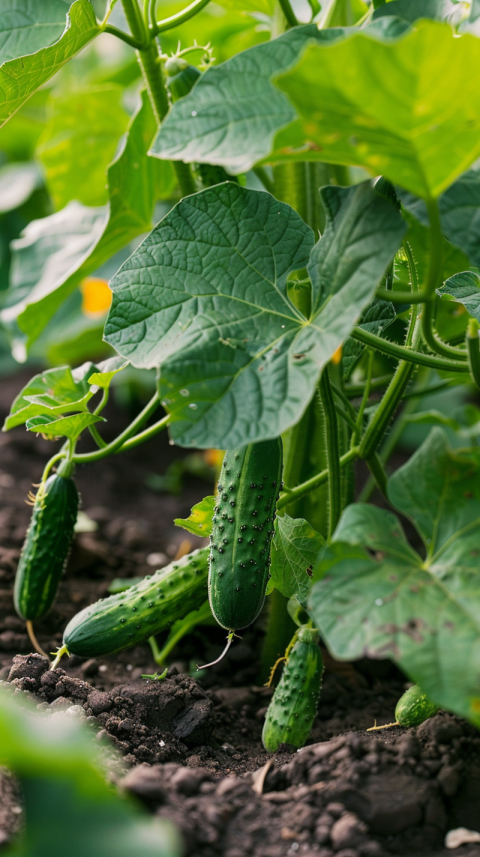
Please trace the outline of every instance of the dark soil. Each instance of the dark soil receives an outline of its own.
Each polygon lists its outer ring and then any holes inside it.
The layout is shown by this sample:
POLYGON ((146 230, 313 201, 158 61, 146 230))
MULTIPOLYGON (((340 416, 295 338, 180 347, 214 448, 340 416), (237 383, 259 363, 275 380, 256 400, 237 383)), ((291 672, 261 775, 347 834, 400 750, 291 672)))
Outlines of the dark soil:
MULTIPOLYGON (((442 847, 446 832, 458 826, 480 831, 480 733, 451 714, 440 713, 417 729, 365 732, 374 722, 389 723, 406 680, 389 662, 334 663, 325 652, 326 672, 318 715, 307 747, 299 752, 285 745, 271 758, 260 744, 263 718, 272 690, 258 685, 258 653, 261 643, 262 621, 243 635, 222 663, 200 675, 201 682, 189 675, 196 662, 215 658, 224 644, 224 633, 212 627, 199 628, 174 651, 166 680, 148 681, 140 677, 156 670, 148 644, 100 660, 65 659, 55 672, 48 671, 48 660, 34 653, 12 603, 13 578, 30 513, 24 500, 54 447, 18 428, 0 438, 0 678, 35 696, 38 707, 53 716, 60 710, 86 721, 98 737, 108 738, 123 755, 126 773, 118 785, 139 798, 154 814, 174 820, 184 836, 187 856, 206 857, 281 857, 294 854, 327 857, 376 857, 383 855, 480 857, 480 845, 465 845, 450 853, 442 847)), ((157 494, 145 487, 147 474, 162 473, 173 457, 183 455, 162 437, 129 453, 76 472, 84 512, 99 525, 95 532, 78 534, 55 607, 36 629, 41 645, 50 652, 60 645, 64 625, 80 609, 105 594, 112 578, 147 574, 176 554, 187 534, 173 526, 173 517, 187 517, 191 505, 212 489, 208 484, 190 479, 181 498, 157 494)), ((0 771, 0 849, 18 830, 22 812, 13 779, 0 771)), ((26 378, 18 376, 1 384, 0 407, 3 413, 26 378)), ((112 432, 129 420, 111 410, 112 432)), ((189 536, 192 548, 200 542, 189 536)))

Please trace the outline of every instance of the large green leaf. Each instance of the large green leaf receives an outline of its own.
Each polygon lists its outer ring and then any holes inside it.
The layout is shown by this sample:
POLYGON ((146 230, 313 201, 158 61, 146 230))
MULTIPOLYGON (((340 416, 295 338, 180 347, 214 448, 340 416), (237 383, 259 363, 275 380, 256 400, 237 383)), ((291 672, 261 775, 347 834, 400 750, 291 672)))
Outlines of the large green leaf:
POLYGON ((319 552, 325 541, 323 537, 311 527, 309 523, 302 519, 294 519, 285 515, 276 519, 274 536, 271 550, 270 585, 277 589, 287 598, 294 596, 301 605, 305 606, 309 595, 313 565, 317 560, 319 552))
MULTIPOLYGON (((14 848, 7 852, 23 857, 62 857, 65 852, 65 841, 70 841, 69 852, 72 857, 129 857, 133 852, 139 857, 179 857, 182 851, 178 835, 169 823, 144 817, 136 805, 118 795, 107 781, 108 774, 105 753, 98 743, 92 740, 92 734, 73 717, 57 713, 51 718, 28 707, 26 700, 2 690, 0 697, 0 763, 7 766, 20 778, 22 799, 25 809, 25 822, 14 848)), ((115 751, 110 746, 109 756, 115 751)))
POLYGON ((65 437, 75 441, 87 427, 106 420, 102 417, 89 412, 82 412, 57 418, 47 415, 39 415, 31 418, 26 421, 26 426, 27 430, 38 434, 40 433, 48 439, 55 440, 61 437, 65 437))
POLYGON ((423 19, 416 28, 395 42, 378 41, 364 31, 330 45, 310 45, 294 68, 276 77, 276 83, 289 97, 297 110, 300 119, 276 137, 275 153, 284 157, 298 157, 298 146, 304 158, 363 166, 376 175, 381 174, 422 198, 437 197, 480 155, 480 80, 470 72, 480 63, 480 41, 471 35, 456 36, 448 24, 423 19))
POLYGON ((322 240, 313 248, 313 234, 292 208, 267 195, 228 182, 184 199, 159 224, 112 279, 113 301, 105 329, 105 339, 137 367, 161 366, 160 387, 162 402, 172 417, 171 428, 173 439, 184 445, 227 448, 278 435, 297 422, 312 397, 322 369, 349 334, 365 306, 370 303, 377 284, 400 243, 406 227, 395 207, 375 193, 369 181, 352 188, 326 187, 321 193, 328 220, 322 240), (312 315, 307 321, 287 298, 288 273, 304 268, 307 264, 312 282, 312 315))
POLYGON ((107 202, 106 170, 115 155, 119 140, 127 127, 129 117, 122 105, 122 90, 119 86, 103 85, 52 96, 50 103, 50 117, 37 148, 36 155, 44 167, 47 186, 57 209, 64 207, 73 198, 86 206, 99 206, 107 202))
MULTIPOLYGON (((0 123, 2 124, 41 86, 47 81, 72 57, 77 53, 100 32, 92 6, 88 0, 75 0, 68 13, 64 32, 55 43, 28 55, 9 60, 0 67, 0 123)), ((37 16, 37 8, 45 3, 31 3, 32 15, 37 16)))
POLYGON ((243 172, 270 152, 275 132, 293 120, 296 114, 287 98, 270 82, 271 75, 288 67, 295 61, 306 44, 312 40, 330 41, 344 34, 342 29, 319 31, 315 24, 292 29, 278 38, 238 54, 219 66, 213 66, 204 73, 190 94, 174 104, 152 145, 151 153, 162 158, 220 164, 233 173, 243 172))
POLYGON ((155 120, 147 94, 142 92, 142 104, 132 120, 123 149, 108 170, 109 207, 90 208, 73 201, 61 211, 28 225, 19 241, 13 243, 13 262, 10 291, 7 296, 8 306, 1 315, 3 322, 18 329, 17 337, 30 345, 38 336, 68 295, 74 291, 81 279, 93 272, 138 235, 151 229, 155 200, 168 196, 174 187, 173 170, 168 162, 162 163, 147 156, 147 150, 156 127, 155 120))
POLYGON ((65 28, 66 16, 68 10, 63 0, 43 0, 39 3, 34 0, 3 0, 1 11, 0 30, 0 65, 8 61, 28 54, 32 54, 56 41, 60 38, 65 28))
POLYGON ((425 545, 426 560, 408 545, 399 522, 393 514, 372 506, 357 504, 345 509, 332 541, 314 570, 314 583, 310 604, 314 617, 332 653, 343 660, 367 656, 378 658, 390 657, 441 706, 456 712, 480 726, 480 579, 478 573, 480 510, 480 458, 476 449, 470 453, 451 451, 443 429, 435 428, 418 452, 389 479, 388 494, 392 504, 413 521, 425 545))

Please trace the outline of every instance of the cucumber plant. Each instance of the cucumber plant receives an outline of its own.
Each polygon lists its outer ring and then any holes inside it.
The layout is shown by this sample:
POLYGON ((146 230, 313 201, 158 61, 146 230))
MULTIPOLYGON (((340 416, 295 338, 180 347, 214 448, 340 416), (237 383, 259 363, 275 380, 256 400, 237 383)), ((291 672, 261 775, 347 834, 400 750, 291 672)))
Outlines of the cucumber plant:
POLYGON ((468 401, 480 390, 480 180, 480 86, 470 73, 480 59, 476 4, 460 4, 455 16, 441 3, 396 1, 393 16, 389 3, 339 0, 302 9, 288 0, 230 3, 227 17, 198 0, 162 20, 156 0, 74 0, 47 29, 37 28, 20 1, 18 40, 0 40, 1 121, 18 128, 16 113, 37 88, 50 96, 50 118, 33 155, 42 165, 48 202, 12 247, 12 275, 0 315, 17 359, 44 348, 55 364, 32 379, 14 401, 4 429, 22 425, 60 444, 45 468, 17 577, 15 603, 29 625, 50 607, 69 547, 76 506, 72 470, 127 451, 167 429, 173 445, 227 450, 215 501, 206 497, 184 527, 210 539, 212 546, 81 612, 65 630, 65 650, 88 656, 117 650, 173 626, 163 646, 152 642, 161 666, 175 641, 198 621, 217 619, 232 643, 234 632, 256 620, 266 597, 262 672, 267 674, 292 637, 292 616, 301 623, 267 717, 264 738, 267 749, 307 740, 323 671, 316 635, 336 658, 391 657, 433 703, 480 724, 480 595, 476 584, 480 506, 478 442, 480 411, 468 401), (128 364, 138 371, 157 369, 155 392, 145 408, 108 444, 101 433, 111 383, 119 383, 128 364), (68 62, 77 75, 97 81, 82 94, 82 106, 94 119, 86 142, 75 117, 69 75, 59 74, 54 92, 48 80, 68 62), (109 76, 100 54, 76 59, 79 49, 106 34, 123 42, 128 65, 109 76), (117 89, 134 79, 143 87, 133 116, 126 116, 117 89), (418 450, 392 474, 392 454, 402 438, 418 450), (49 506, 60 505, 59 491, 68 494, 62 527, 49 524, 49 506), (110 266, 111 307, 104 313, 106 288, 84 278, 104 272, 110 266), (409 518, 418 534, 410 545, 394 512, 409 518), (87 324, 92 290, 104 312, 87 324), (390 511, 368 502, 377 489, 390 511), (94 450, 79 445, 88 431, 94 450), (369 470, 368 482, 359 485, 357 475, 369 470), (71 335, 60 334, 68 315, 71 335))

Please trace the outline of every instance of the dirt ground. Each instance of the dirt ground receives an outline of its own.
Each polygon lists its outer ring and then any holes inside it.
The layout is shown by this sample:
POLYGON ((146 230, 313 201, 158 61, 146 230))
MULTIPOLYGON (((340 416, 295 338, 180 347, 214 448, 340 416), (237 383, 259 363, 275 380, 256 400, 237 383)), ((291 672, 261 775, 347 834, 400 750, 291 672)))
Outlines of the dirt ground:
MULTIPOLYGON (((416 729, 365 732, 375 722, 390 722, 406 680, 389 661, 336 664, 325 653, 326 671, 318 715, 307 747, 298 752, 285 745, 271 758, 260 744, 263 718, 272 690, 260 685, 258 658, 264 621, 247 630, 219 665, 195 676, 194 663, 214 659, 224 645, 224 632, 210 626, 199 627, 173 651, 167 678, 160 683, 140 678, 157 670, 148 643, 103 659, 66 658, 55 672, 48 671, 48 661, 33 653, 21 619, 16 616, 11 599, 14 575, 30 513, 26 498, 54 447, 20 428, 0 436, 0 677, 33 694, 41 711, 69 710, 89 723, 93 734, 111 741, 124 757, 124 770, 118 785, 141 799, 152 813, 172 819, 181 829, 188 857, 281 857, 291 855, 327 857, 447 856, 480 857, 480 845, 464 845, 451 852, 443 847, 446 831, 460 827, 480 830, 480 732, 451 714, 441 713, 416 729)), ((60 645, 64 626, 77 611, 105 594, 113 578, 148 574, 174 557, 187 534, 173 525, 174 517, 187 517, 190 507, 212 489, 212 485, 190 477, 180 497, 157 493, 145 485, 151 474, 163 474, 168 463, 186 452, 170 446, 164 435, 130 452, 78 470, 75 476, 82 496, 82 509, 99 527, 93 532, 78 533, 54 609, 35 627, 42 647, 50 652, 60 645)), ((0 848, 14 837, 21 821, 21 804, 12 778, 0 772, 0 848)), ((20 375, 0 382, 0 415, 2 421, 14 396, 28 378, 20 375)), ((112 409, 109 433, 122 428, 129 417, 112 409)), ((189 536, 192 548, 202 543, 189 536)))

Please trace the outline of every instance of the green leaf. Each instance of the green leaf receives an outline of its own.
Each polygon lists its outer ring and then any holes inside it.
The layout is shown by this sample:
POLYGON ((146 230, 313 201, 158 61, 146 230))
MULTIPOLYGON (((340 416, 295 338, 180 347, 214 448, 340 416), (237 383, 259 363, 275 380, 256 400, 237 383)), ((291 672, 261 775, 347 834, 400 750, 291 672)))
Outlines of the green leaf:
POLYGON ((54 412, 60 413, 65 411, 86 409, 86 404, 95 393, 90 386, 90 380, 98 370, 109 373, 113 370, 119 370, 124 362, 117 356, 97 365, 88 362, 73 370, 68 366, 61 367, 47 370, 33 377, 17 396, 11 406, 10 412, 2 429, 6 431, 24 423, 31 417, 54 412))
POLYGON ((472 78, 471 69, 480 64, 480 42, 472 35, 456 36, 448 24, 422 19, 416 29, 394 42, 378 41, 362 31, 328 46, 309 45, 296 67, 276 77, 278 87, 288 95, 301 119, 278 135, 273 156, 298 157, 298 146, 303 147, 301 156, 337 163, 363 166, 376 175, 380 174, 423 198, 438 197, 480 154, 480 80, 472 78))
POLYGON ((430 18, 439 21, 446 20, 456 12, 456 4, 451 2, 451 0, 392 0, 392 2, 384 3, 377 9, 373 12, 373 20, 386 16, 397 16, 405 19, 412 23, 421 18, 430 18))
POLYGON ((390 478, 388 488, 389 501, 413 522, 426 545, 427 555, 425 560, 408 545, 399 522, 393 514, 372 506, 358 504, 348 507, 342 515, 331 546, 325 550, 315 569, 310 606, 322 634, 334 656, 347 660, 365 656, 378 658, 391 657, 438 705, 464 716, 480 727, 480 695, 478 681, 480 670, 480 588, 478 572, 480 511, 480 458, 476 449, 470 452, 452 452, 443 431, 437 427, 408 462, 390 478))
POLYGON ((171 433, 177 443, 202 447, 229 448, 278 435, 297 422, 313 395, 322 369, 349 334, 373 294, 378 282, 401 241, 406 227, 393 205, 378 196, 368 182, 352 188, 327 187, 321 192, 328 219, 322 240, 312 249, 313 235, 294 210, 265 193, 248 190, 228 182, 182 200, 150 234, 110 282, 114 297, 105 329, 105 340, 137 367, 161 366, 160 389, 162 403, 172 416, 171 433), (287 299, 287 281, 289 273, 307 266, 313 285, 311 318, 307 321, 287 299))
POLYGON ((37 165, 28 161, 28 163, 8 164, 0 169, 0 214, 8 212, 17 208, 27 201, 35 190, 42 185, 42 179, 37 165))
POLYGON ((100 32, 92 6, 87 0, 76 0, 68 12, 65 29, 57 42, 48 47, 44 47, 29 55, 9 60, 0 67, 0 92, 2 96, 0 107, 0 123, 2 124, 41 86, 60 70, 63 65, 78 52, 100 32))
POLYGON ((312 24, 291 29, 280 37, 238 54, 219 66, 213 66, 204 73, 191 93, 174 104, 151 147, 151 153, 162 158, 222 165, 233 174, 244 172, 270 152, 275 132, 293 120, 296 114, 286 98, 270 81, 271 75, 288 67, 296 60, 304 46, 311 40, 331 41, 343 34, 343 30, 320 30, 312 24))
POLYGON ((313 566, 317 560, 319 552, 325 541, 323 537, 311 527, 309 523, 302 519, 294 519, 286 515, 277 518, 275 522, 275 531, 271 550, 270 585, 278 590, 287 598, 294 596, 302 607, 306 605, 310 589, 313 566))
MULTIPOLYGON (((361 316, 358 326, 367 331, 376 335, 381 336, 386 329, 396 318, 395 306, 390 301, 376 300, 361 316)), ((365 347, 363 344, 349 337, 346 341, 343 348, 342 359, 343 372, 345 380, 348 380, 365 347)))
POLYGON ((36 156, 44 167, 47 185, 56 209, 62 208, 73 198, 86 206, 99 206, 107 202, 106 171, 115 154, 119 140, 127 127, 129 117, 122 105, 122 90, 119 86, 103 85, 52 96, 50 101, 49 120, 37 147, 36 156))
POLYGON ((56 419, 52 417, 45 415, 34 416, 26 421, 26 427, 28 431, 39 433, 52 439, 60 437, 66 437, 72 440, 76 440, 81 433, 89 426, 101 421, 106 421, 103 417, 88 412, 84 412, 56 419))
POLYGON ((192 507, 190 516, 186 519, 182 519, 178 518, 174 520, 175 525, 180 527, 197 536, 202 537, 208 537, 212 532, 213 525, 212 521, 215 502, 215 496, 208 496, 192 507))
MULTIPOLYGON (((167 821, 149 820, 136 805, 121 797, 107 782, 108 771, 105 751, 92 738, 92 734, 72 717, 57 713, 53 719, 29 708, 24 699, 2 690, 0 697, 0 762, 14 772, 21 780, 22 802, 25 808, 25 821, 13 852, 21 857, 62 857, 65 852, 65 842, 71 837, 70 857, 129 857, 133 852, 140 857, 180 857, 182 850, 175 829, 167 821)), ((115 751, 109 746, 109 756, 115 751)))
POLYGON ((466 309, 469 315, 480 321, 480 278, 478 274, 472 271, 464 271, 451 277, 437 290, 437 294, 446 299, 454 301, 463 305, 466 309))
POLYGON ((117 374, 128 366, 128 361, 123 361, 122 358, 114 357, 105 361, 101 364, 101 371, 92 373, 88 379, 88 383, 104 390, 108 389, 113 379, 117 374))
POLYGON ((0 66, 8 61, 28 54, 32 54, 56 41, 60 38, 65 28, 67 9, 63 0, 43 0, 33 6, 31 0, 3 0, 2 7, 2 16, 0 22, 0 66))
POLYGON ((63 302, 75 289, 81 280, 94 271, 137 236, 151 228, 155 203, 158 198, 168 197, 174 185, 173 172, 170 163, 161 163, 147 156, 147 149, 157 126, 147 94, 142 92, 142 103, 131 122, 123 149, 108 170, 109 207, 88 208, 75 201, 69 203, 63 210, 41 220, 32 222, 24 231, 23 236, 13 243, 13 268, 11 278, 11 288, 7 296, 8 307, 0 314, 3 322, 14 329, 18 327, 17 337, 22 344, 25 339, 27 348, 36 339, 63 302))

